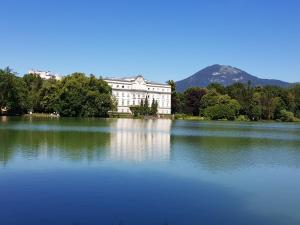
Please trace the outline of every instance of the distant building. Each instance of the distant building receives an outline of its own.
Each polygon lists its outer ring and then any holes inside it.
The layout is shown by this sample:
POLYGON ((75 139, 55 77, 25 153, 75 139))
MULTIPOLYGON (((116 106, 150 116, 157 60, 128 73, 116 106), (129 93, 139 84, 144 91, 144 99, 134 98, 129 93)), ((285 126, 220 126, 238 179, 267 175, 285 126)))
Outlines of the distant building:
POLYGON ((30 70, 29 69, 28 74, 34 74, 38 75, 43 79, 51 79, 51 78, 56 80, 60 80, 62 79, 61 76, 60 76, 57 74, 55 74, 49 71, 44 71, 34 70, 30 70))
POLYGON ((166 84, 162 84, 150 81, 144 79, 143 76, 140 75, 135 77, 119 78, 103 78, 111 87, 113 96, 115 96, 118 102, 118 109, 117 107, 118 112, 131 113, 129 106, 141 105, 141 100, 145 100, 146 96, 148 97, 149 107, 154 99, 158 104, 158 114, 171 114, 171 86, 166 84))

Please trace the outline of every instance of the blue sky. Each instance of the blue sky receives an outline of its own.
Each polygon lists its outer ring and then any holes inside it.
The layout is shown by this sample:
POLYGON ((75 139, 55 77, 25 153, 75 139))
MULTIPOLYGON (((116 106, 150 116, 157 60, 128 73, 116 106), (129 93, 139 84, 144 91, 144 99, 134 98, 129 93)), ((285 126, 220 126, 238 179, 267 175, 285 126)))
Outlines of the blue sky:
POLYGON ((33 68, 67 74, 78 71, 108 76, 122 76, 142 74, 149 79, 159 81, 165 81, 169 79, 180 80, 209 65, 216 64, 222 64, 235 66, 260 77, 281 79, 287 81, 300 81, 300 1, 294 0, 233 0, 181 1, 157 0, 145 1, 113 0, 109 1, 75 0, 28 0, 24 1, 16 0, 0 0, 1 11, 0 16, 0 67, 9 66, 22 75, 29 69, 33 68))

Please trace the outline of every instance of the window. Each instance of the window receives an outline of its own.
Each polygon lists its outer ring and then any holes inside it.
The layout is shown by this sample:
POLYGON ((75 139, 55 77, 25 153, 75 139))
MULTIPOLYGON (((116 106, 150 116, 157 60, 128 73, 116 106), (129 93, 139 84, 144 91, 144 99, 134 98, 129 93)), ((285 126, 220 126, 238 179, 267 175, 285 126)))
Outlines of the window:
POLYGON ((122 88, 124 88, 124 85, 122 85, 122 88))
POLYGON ((119 86, 120 85, 117 85, 117 89, 119 86))

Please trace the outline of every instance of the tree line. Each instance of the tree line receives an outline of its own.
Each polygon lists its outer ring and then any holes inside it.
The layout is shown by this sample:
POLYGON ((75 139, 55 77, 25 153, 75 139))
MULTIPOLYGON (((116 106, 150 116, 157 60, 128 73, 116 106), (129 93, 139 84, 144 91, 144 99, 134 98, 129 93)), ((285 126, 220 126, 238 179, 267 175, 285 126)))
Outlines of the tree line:
POLYGON ((38 75, 34 74, 26 74, 22 77, 17 76, 11 69, 6 68, 4 69, 0 69, 0 112, 10 115, 21 115, 29 112, 42 113, 51 113, 55 112, 62 116, 95 117, 103 117, 107 116, 109 111, 116 109, 116 102, 112 96, 112 92, 111 88, 104 80, 97 78, 93 75, 87 76, 83 73, 74 73, 65 77, 60 82, 54 79, 44 80, 38 75))
MULTIPOLYGON (((10 115, 21 115, 29 112, 42 113, 51 113, 55 112, 62 116, 85 117, 103 117, 108 116, 108 112, 116 110, 117 104, 116 100, 112 95, 111 87, 101 78, 97 78, 93 75, 87 76, 83 73, 74 73, 65 77, 59 81, 54 79, 44 80, 39 76, 35 74, 26 74, 22 77, 17 76, 10 68, 0 69, 0 113, 4 113, 10 115)), ((248 84, 236 83, 226 87, 216 83, 211 84, 205 88, 193 87, 188 89, 183 93, 176 92, 176 85, 174 81, 170 80, 168 82, 172 89, 171 98, 171 111, 177 118, 189 116, 193 116, 215 120, 249 120, 253 121, 262 120, 270 120, 293 121, 299 120, 300 116, 300 84, 296 84, 290 87, 286 88, 275 86, 253 86, 249 81, 248 84)), ((157 101, 150 102, 146 98, 139 106, 134 106, 130 107, 131 112, 136 116, 143 115, 157 115, 157 101)))
POLYGON ((296 84, 290 87, 286 88, 275 86, 253 86, 250 81, 247 84, 237 83, 226 87, 217 83, 213 83, 206 87, 206 88, 194 87, 189 88, 183 93, 176 92, 176 85, 174 81, 170 80, 167 83, 172 86, 171 107, 172 114, 174 114, 178 117, 193 116, 197 116, 208 119, 215 120, 236 120, 234 119, 255 121, 262 120, 298 121, 300 117, 300 84, 296 84))

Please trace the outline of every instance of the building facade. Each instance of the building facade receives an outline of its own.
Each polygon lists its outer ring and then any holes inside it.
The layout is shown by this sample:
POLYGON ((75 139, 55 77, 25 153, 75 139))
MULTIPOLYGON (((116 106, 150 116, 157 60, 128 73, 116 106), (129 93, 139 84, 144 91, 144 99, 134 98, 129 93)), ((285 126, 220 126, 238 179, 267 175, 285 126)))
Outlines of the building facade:
POLYGON ((140 105, 141 101, 146 99, 147 96, 150 106, 153 100, 157 101, 158 105, 158 114, 171 114, 171 86, 166 84, 162 84, 146 80, 140 75, 135 77, 121 78, 104 78, 105 81, 111 86, 112 90, 112 94, 116 97, 118 104, 117 110, 121 113, 131 113, 130 106, 135 106, 140 105))
POLYGON ((61 76, 60 76, 57 74, 55 74, 49 71, 32 70, 31 70, 30 71, 29 69, 28 74, 34 74, 38 75, 43 79, 51 79, 51 78, 53 79, 60 80, 62 79, 61 76))

